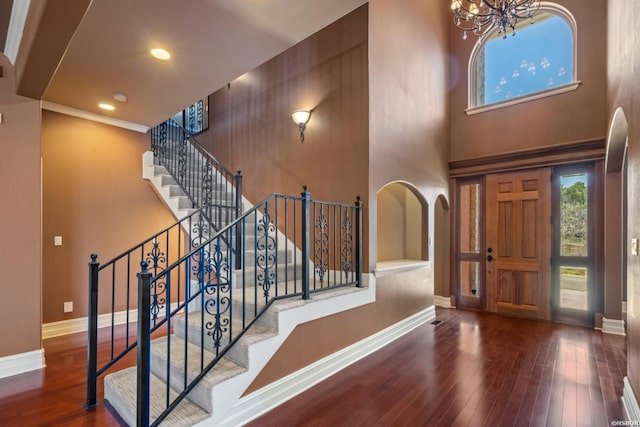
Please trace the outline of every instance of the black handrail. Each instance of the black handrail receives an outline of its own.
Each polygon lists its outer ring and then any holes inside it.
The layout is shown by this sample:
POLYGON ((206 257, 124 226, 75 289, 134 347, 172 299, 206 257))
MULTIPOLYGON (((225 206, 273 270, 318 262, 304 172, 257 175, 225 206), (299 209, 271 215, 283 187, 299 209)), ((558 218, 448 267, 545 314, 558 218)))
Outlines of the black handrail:
MULTIPOLYGON (((167 170, 190 200, 193 208, 205 208, 205 216, 212 225, 214 230, 218 230, 242 214, 242 175, 240 169, 234 174, 217 160, 213 155, 176 121, 170 118, 151 130, 151 147, 156 162, 167 170)), ((239 247, 236 241, 235 248, 239 247)))
MULTIPOLYGON (((150 322, 151 327, 145 339, 150 341, 152 333, 162 330, 168 343, 166 358, 166 366, 156 368, 165 381, 165 410, 151 425, 158 425, 171 412, 259 318, 273 302, 279 299, 296 296, 308 299, 311 293, 346 286, 362 286, 360 266, 361 242, 357 231, 361 222, 361 209, 359 200, 353 205, 313 201, 305 190, 300 197, 273 194, 218 232, 210 239, 152 278, 149 284, 140 285, 150 288, 152 305, 154 300, 153 289, 184 289, 184 301, 178 301, 174 310, 166 303, 163 316, 152 315, 150 319, 140 318, 139 322, 150 322), (181 357, 185 365, 182 379, 176 384, 169 374, 172 357, 181 357), (227 243, 235 241, 233 234, 241 229, 244 252, 237 255, 227 243), (199 350, 198 366, 190 366, 187 358, 176 354, 186 355, 194 345, 199 350), (231 269, 233 256, 241 256, 243 269, 236 273, 231 269), (195 337, 189 330, 189 324, 201 325, 195 337), (311 265, 311 259, 305 253, 313 255, 313 274, 310 268, 299 270, 298 266, 311 265), (181 392, 173 399, 169 398, 171 389, 181 392), (296 245, 309 249, 298 255, 296 245), (313 224, 303 219, 313 219, 313 224)), ((138 414, 147 413, 144 406, 150 392, 145 386, 146 380, 138 382, 138 414)), ((147 352, 149 347, 146 343, 137 348, 139 353, 147 352)), ((142 353, 138 360, 147 360, 148 356, 142 353)))
POLYGON ((97 405, 96 390, 97 378, 122 358, 125 354, 136 346, 136 342, 131 340, 130 334, 136 321, 135 310, 136 305, 131 299, 136 283, 135 271, 141 262, 146 262, 154 274, 158 273, 193 249, 209 239, 214 233, 204 215, 204 208, 201 208, 102 264, 97 261, 97 255, 92 254, 89 266, 89 296, 87 370, 87 394, 85 406, 90 407, 97 405), (98 345, 99 294, 99 283, 101 284, 103 305, 109 306, 108 321, 104 332, 110 351, 107 360, 98 360, 97 349, 98 345), (124 324, 125 332, 124 344, 119 348, 116 338, 116 327, 117 323, 124 324), (121 310, 117 310, 117 296, 124 292, 125 303, 121 310), (117 311, 124 313, 124 320, 116 321, 117 311))
MULTIPOLYGON (((138 414, 140 425, 159 424, 183 399, 276 300, 296 296, 307 299, 315 292, 346 286, 362 286, 361 258, 363 245, 358 230, 362 214, 359 198, 354 205, 314 201, 306 190, 299 197, 273 194, 205 240, 200 241, 176 261, 156 266, 156 260, 167 259, 165 252, 155 250, 153 256, 145 258, 142 272, 138 276, 138 295, 146 300, 138 304, 137 341, 128 345, 125 353, 137 346, 141 364, 149 360, 153 336, 162 336, 167 345, 166 366, 153 366, 155 374, 165 378, 165 411, 154 420, 148 418, 148 408, 143 407, 149 398, 148 380, 152 372, 138 364, 138 414), (176 382, 168 373, 176 350, 185 361, 183 378, 176 382), (242 249, 239 253, 228 243, 236 241, 234 234, 239 231, 242 249), (186 353, 198 350, 197 366, 190 365, 186 353), (241 270, 233 270, 234 258, 240 258, 241 270), (170 398, 169 389, 178 392, 177 398, 170 398)), ((98 268, 96 260, 92 259, 90 275, 98 268)), ((91 289, 97 289, 98 283, 91 283, 91 289)), ((106 368, 97 371, 102 374, 106 368)))

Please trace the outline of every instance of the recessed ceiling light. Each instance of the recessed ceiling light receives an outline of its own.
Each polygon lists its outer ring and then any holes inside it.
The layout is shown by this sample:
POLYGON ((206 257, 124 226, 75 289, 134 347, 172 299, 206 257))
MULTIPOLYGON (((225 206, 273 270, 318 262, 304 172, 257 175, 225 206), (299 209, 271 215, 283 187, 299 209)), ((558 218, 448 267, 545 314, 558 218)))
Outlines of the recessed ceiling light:
POLYGON ((162 60, 166 60, 170 59, 171 55, 165 50, 161 48, 155 48, 150 50, 151 55, 157 58, 162 60))
POLYGON ((98 106, 102 109, 111 111, 115 110, 115 107, 113 105, 104 103, 100 103, 98 106))
POLYGON ((115 100, 119 102, 127 102, 127 97, 125 94, 121 93, 114 93, 113 98, 115 100))

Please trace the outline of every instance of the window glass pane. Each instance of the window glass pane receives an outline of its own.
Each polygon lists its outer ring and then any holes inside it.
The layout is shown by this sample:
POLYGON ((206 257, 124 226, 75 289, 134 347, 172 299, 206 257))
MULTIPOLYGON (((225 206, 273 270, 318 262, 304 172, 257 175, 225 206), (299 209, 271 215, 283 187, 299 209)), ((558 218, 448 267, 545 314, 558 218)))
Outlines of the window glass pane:
POLYGON ((560 307, 565 308, 579 310, 588 310, 587 299, 588 268, 570 267, 560 267, 560 307))
POLYGON ((464 261, 460 263, 460 288, 462 296, 475 297, 479 298, 480 294, 479 284, 480 286, 480 266, 479 262, 470 262, 464 261))
POLYGON ((573 82, 573 36, 570 26, 563 18, 545 11, 537 16, 534 25, 524 20, 519 23, 515 35, 508 34, 505 39, 501 37, 489 37, 478 53, 475 66, 476 98, 477 105, 489 104, 527 95, 573 82))
POLYGON ((560 256, 581 256, 586 257, 588 254, 587 211, 588 213, 587 196, 587 173, 580 173, 578 174, 564 175, 560 177, 560 256))
POLYGON ((471 253, 478 254, 480 249, 479 238, 479 184, 472 184, 470 185, 464 185, 460 186, 460 238, 460 247, 462 253, 471 253))

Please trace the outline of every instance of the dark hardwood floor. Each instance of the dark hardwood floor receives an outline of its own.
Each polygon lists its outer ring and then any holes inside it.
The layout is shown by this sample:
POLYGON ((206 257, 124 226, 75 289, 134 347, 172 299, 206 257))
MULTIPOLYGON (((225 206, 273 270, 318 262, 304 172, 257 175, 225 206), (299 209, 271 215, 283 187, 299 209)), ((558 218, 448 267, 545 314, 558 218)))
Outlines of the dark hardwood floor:
POLYGON ((333 376, 254 421, 251 426, 439 426, 608 426, 612 420, 623 420, 620 399, 626 367, 625 339, 591 330, 553 323, 518 319, 468 311, 437 309, 437 318, 441 323, 424 325, 338 374, 333 376))
MULTIPOLYGON (((551 323, 517 319, 467 311, 437 309, 439 325, 426 324, 420 327, 252 422, 251 426, 419 426, 492 426, 496 425, 605 426, 614 420, 623 420, 620 399, 626 367, 625 338, 586 329, 551 323)), ((103 404, 88 411, 82 407, 85 398, 86 338, 83 333, 45 340, 44 345, 47 365, 45 369, 0 380, 0 426, 120 426, 122 421, 103 404)), ((120 368, 134 363, 134 355, 119 363, 120 368)), ((99 397, 102 401, 102 381, 99 382, 99 397)))

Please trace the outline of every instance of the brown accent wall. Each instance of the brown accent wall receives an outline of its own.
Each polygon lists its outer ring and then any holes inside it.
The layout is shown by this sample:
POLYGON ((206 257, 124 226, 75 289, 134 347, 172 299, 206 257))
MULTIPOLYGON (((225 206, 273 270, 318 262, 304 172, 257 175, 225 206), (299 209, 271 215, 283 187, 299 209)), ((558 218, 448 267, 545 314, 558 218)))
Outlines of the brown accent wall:
MULTIPOLYGON (((375 266, 376 252, 376 192, 386 184, 398 180, 410 182, 431 204, 439 194, 448 194, 447 162, 448 158, 446 108, 446 69, 447 27, 444 18, 448 5, 434 9, 434 5, 416 0, 404 0, 397 2, 375 0, 368 3, 369 21, 368 63, 369 81, 369 172, 362 171, 362 176, 368 179, 368 208, 364 214, 368 216, 369 270, 375 266)), ((248 389, 248 393, 314 362, 433 305, 433 268, 429 267, 378 278, 375 303, 298 326, 248 389)), ((343 152, 334 150, 323 154, 331 158, 340 157, 343 152)), ((332 185, 351 186, 348 178, 342 178, 332 185)), ((430 207, 429 228, 433 224, 430 207)), ((324 162, 324 157, 317 157, 316 162, 324 162)), ((358 159, 365 164, 367 159, 358 159)))
POLYGON ((40 139, 40 109, 37 101, 15 96, 12 77, 14 72, 10 63, 4 55, 0 54, 0 64, 3 68, 3 76, 0 80, 0 112, 2 116, 0 127, 0 145, 2 152, 0 159, 0 194, 2 198, 2 212, 0 224, 0 260, 2 304, 0 311, 0 357, 41 349, 41 287, 41 220, 40 139))
POLYGON ((300 325, 295 329, 258 376, 244 394, 248 394, 304 367, 400 321, 416 313, 433 304, 433 294, 429 286, 429 278, 432 274, 429 267, 377 278, 376 302, 351 310, 300 325))
POLYGON ((577 79, 583 83, 576 91, 570 92, 512 106, 467 116, 464 111, 467 107, 468 81, 467 71, 469 58, 477 38, 472 36, 463 41, 461 31, 451 24, 452 16, 448 16, 451 54, 450 111, 451 135, 450 160, 454 161, 571 142, 603 138, 606 133, 606 81, 607 77, 606 56, 606 12, 607 2, 603 0, 593 0, 586 8, 583 0, 559 0, 555 2, 571 11, 577 21, 577 79))
POLYGON ((367 7, 363 6, 239 78, 210 96, 210 130, 197 137, 228 168, 241 169, 244 177, 243 192, 255 204, 273 192, 298 195, 306 184, 314 199, 353 203, 357 195, 366 198, 368 168, 367 149, 368 135, 367 24, 367 7), (290 112, 300 109, 313 109, 312 115, 306 127, 304 143, 300 141, 298 130, 290 118, 290 112))
MULTIPOLYGON (((142 179, 142 154, 149 148, 149 136, 131 131, 43 110, 42 131, 43 182, 43 239, 42 262, 43 323, 87 316, 88 263, 90 254, 96 252, 99 256, 98 261, 105 262, 175 221, 170 212, 156 194, 149 183, 142 179), (74 301, 74 313, 63 313, 64 301, 74 301), (57 247, 53 245, 55 235, 62 235, 64 245, 57 247)), ((115 310, 124 309, 124 294, 119 294, 115 310)))
MULTIPOLYGON (((429 204, 428 233, 423 233, 423 241, 433 234, 433 207, 439 194, 448 195, 448 106, 447 96, 448 5, 443 2, 427 2, 414 0, 384 1, 386 0, 369 1, 369 111, 369 160, 371 172, 369 176, 369 220, 370 268, 375 267, 377 242, 376 193, 387 184, 394 181, 404 181, 410 183, 429 204)), ((429 254, 428 259, 432 259, 433 245, 428 248, 429 254)))
MULTIPOLYGON (((607 108, 606 117, 610 121, 615 110, 621 106, 628 121, 628 155, 627 196, 628 200, 627 239, 626 245, 628 249, 632 238, 640 239, 640 218, 635 214, 640 208, 640 79, 640 34, 632 29, 640 27, 640 2, 630 2, 623 0, 609 0, 607 12, 608 32, 607 77, 607 108)), ((640 257, 632 255, 629 248, 627 259, 627 373, 636 398, 640 398, 640 323, 640 257)))

